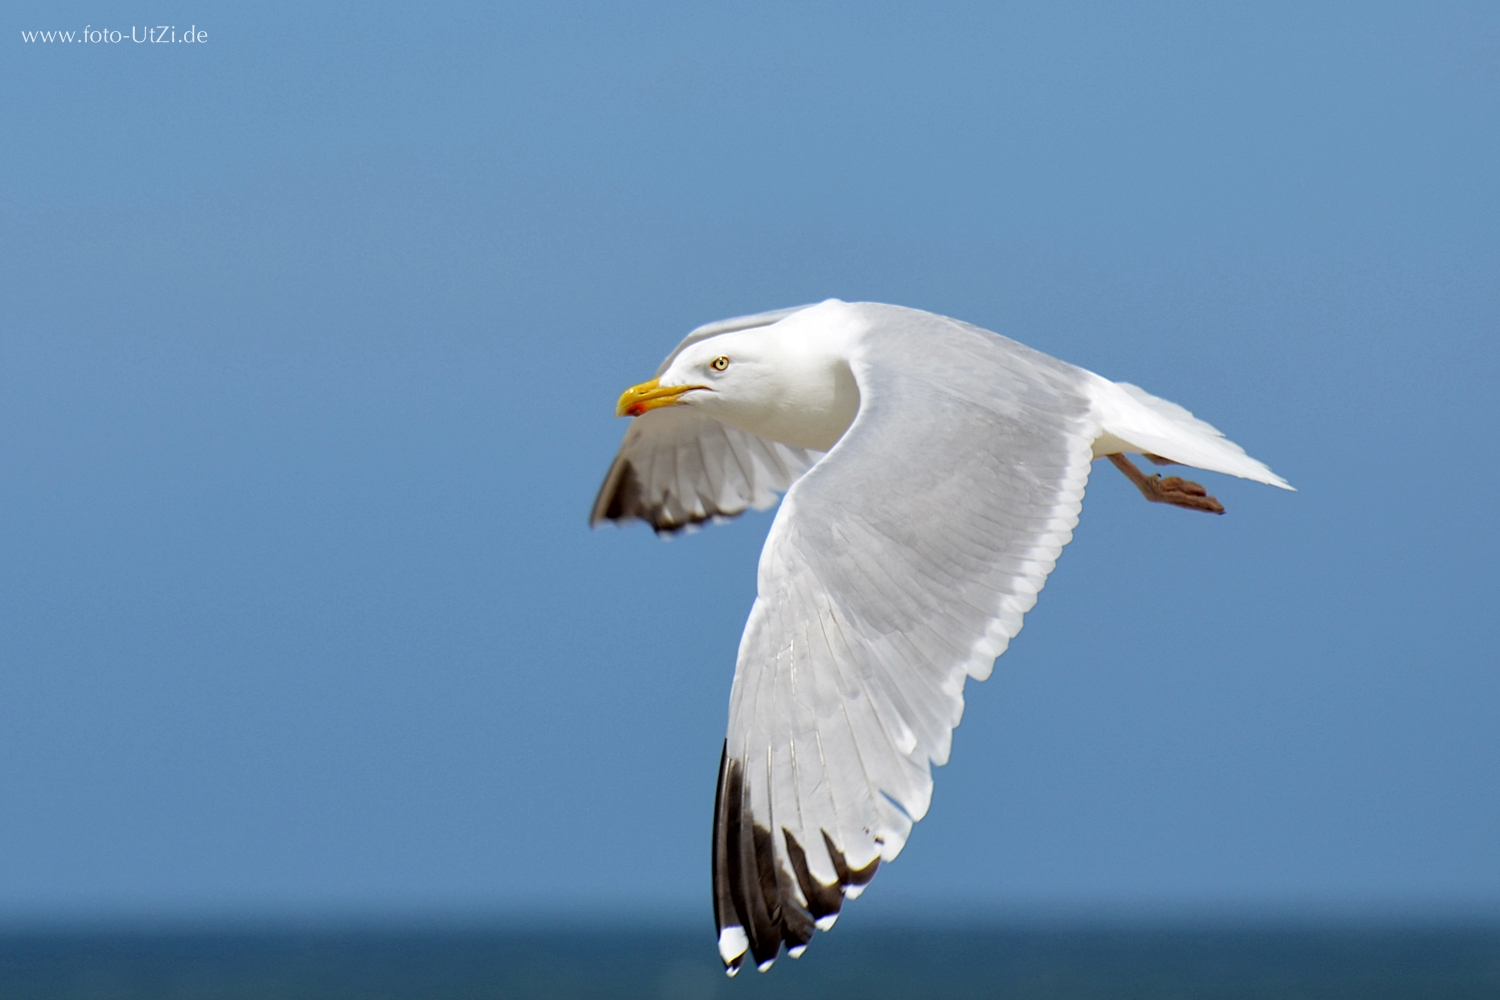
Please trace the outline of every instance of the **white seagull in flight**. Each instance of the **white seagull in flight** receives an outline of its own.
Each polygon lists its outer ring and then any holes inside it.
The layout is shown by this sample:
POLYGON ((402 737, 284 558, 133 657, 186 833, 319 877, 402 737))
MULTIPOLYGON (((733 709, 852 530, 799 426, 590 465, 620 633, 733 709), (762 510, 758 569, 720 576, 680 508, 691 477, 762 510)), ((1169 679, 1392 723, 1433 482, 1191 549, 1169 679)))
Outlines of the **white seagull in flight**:
POLYGON ((654 379, 624 392, 617 413, 635 417, 598 495, 590 522, 644 520, 663 533, 782 501, 759 559, 758 593, 739 647, 716 798, 712 856, 714 902, 720 956, 732 976, 749 954, 763 972, 785 947, 798 958, 817 929, 830 930, 845 899, 858 896, 882 862, 894 859, 931 803, 931 767, 947 762, 967 677, 983 681, 1015 635, 1076 525, 1092 460, 1106 456, 1151 500, 1219 514, 1224 508, 1197 483, 1141 473, 1124 453, 1138 453, 1158 464, 1183 464, 1290 489, 1285 481, 1185 409, 962 322, 906 307, 833 301, 720 322, 695 329, 664 361, 654 379))

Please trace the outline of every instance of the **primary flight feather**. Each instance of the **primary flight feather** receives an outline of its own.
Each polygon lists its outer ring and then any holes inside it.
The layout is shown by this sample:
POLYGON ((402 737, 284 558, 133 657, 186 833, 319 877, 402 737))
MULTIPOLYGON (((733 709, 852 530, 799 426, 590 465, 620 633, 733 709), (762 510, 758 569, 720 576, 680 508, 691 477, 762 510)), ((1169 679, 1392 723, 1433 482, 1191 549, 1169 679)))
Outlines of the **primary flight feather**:
POLYGON ((625 391, 617 411, 634 419, 595 503, 590 522, 645 520, 661 533, 781 502, 760 558, 757 595, 739 648, 715 808, 712 887, 721 959, 732 976, 749 955, 763 972, 785 946, 794 958, 872 878, 879 863, 895 858, 931 802, 931 767, 947 761, 967 679, 984 680, 1019 629, 1076 524, 1092 459, 1107 456, 1151 500, 1220 514, 1224 508, 1195 482, 1142 474, 1125 454, 1235 475, 1287 489, 1287 483, 1189 411, 1125 383, 1116 383, 979 328, 934 314, 888 305, 834 301, 708 325, 692 332, 663 363, 654 379, 625 391))

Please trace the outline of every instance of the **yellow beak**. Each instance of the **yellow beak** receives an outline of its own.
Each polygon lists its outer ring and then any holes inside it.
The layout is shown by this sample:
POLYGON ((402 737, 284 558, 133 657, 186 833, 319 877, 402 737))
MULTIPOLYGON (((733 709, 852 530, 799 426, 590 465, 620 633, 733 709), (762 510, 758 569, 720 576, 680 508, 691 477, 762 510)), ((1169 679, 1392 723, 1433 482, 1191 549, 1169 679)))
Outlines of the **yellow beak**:
POLYGON ((626 416, 637 417, 650 410, 679 403, 683 395, 690 391, 705 387, 692 385, 661 387, 657 378, 627 389, 619 398, 616 411, 617 416, 626 416))

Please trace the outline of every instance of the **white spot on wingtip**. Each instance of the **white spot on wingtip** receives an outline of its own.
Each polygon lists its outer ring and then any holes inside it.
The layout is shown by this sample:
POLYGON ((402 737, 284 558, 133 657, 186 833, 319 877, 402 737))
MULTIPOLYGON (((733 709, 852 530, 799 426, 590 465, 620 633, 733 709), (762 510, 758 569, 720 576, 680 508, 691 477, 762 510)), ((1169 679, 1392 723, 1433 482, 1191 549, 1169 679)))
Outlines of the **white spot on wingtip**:
POLYGON ((837 921, 839 913, 832 913, 819 918, 815 921, 815 926, 820 930, 826 932, 831 930, 837 921))
POLYGON ((736 976, 739 970, 739 966, 728 966, 725 970, 726 977, 732 978, 736 976))
POLYGON ((787 953, 791 958, 796 959, 800 958, 802 954, 806 951, 808 945, 804 944, 789 948, 787 953))
MULTIPOLYGON (((723 928, 720 933, 718 943, 718 948, 722 961, 727 964, 744 954, 748 947, 748 937, 741 926, 734 925, 723 928)), ((733 975, 733 970, 728 974, 733 975)))
POLYGON ((863 885, 850 885, 845 887, 844 891, 846 898, 851 900, 856 899, 862 894, 866 887, 863 885))
POLYGON ((757 965, 758 972, 763 973, 769 970, 774 963, 775 959, 773 958, 757 965))

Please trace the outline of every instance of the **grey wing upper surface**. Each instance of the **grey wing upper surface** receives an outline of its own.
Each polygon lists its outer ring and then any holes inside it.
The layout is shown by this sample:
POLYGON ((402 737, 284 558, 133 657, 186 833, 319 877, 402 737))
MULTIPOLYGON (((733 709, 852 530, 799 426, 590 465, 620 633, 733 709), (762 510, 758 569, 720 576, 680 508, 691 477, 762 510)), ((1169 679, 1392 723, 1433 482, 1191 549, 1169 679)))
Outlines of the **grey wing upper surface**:
POLYGON ((1020 626, 1076 524, 1098 428, 1080 370, 983 330, 921 311, 860 304, 870 327, 854 348, 852 365, 862 398, 856 421, 828 454, 790 487, 762 552, 756 600, 740 647, 716 805, 713 853, 715 907, 722 957, 732 974, 748 954, 764 969, 785 945, 798 955, 817 926, 830 927, 845 897, 856 896, 881 862, 895 857, 931 801, 931 766, 947 761, 967 676, 983 680, 1020 626))
MULTIPOLYGON (((735 516, 747 509, 765 510, 823 454, 772 441, 726 426, 687 407, 665 407, 634 418, 602 486, 589 519, 592 526, 608 519, 622 524, 639 518, 661 533, 673 532, 714 518, 735 516)), ((686 346, 710 336, 774 323, 804 306, 713 323, 693 330, 666 358, 656 372, 659 377, 686 346)))

